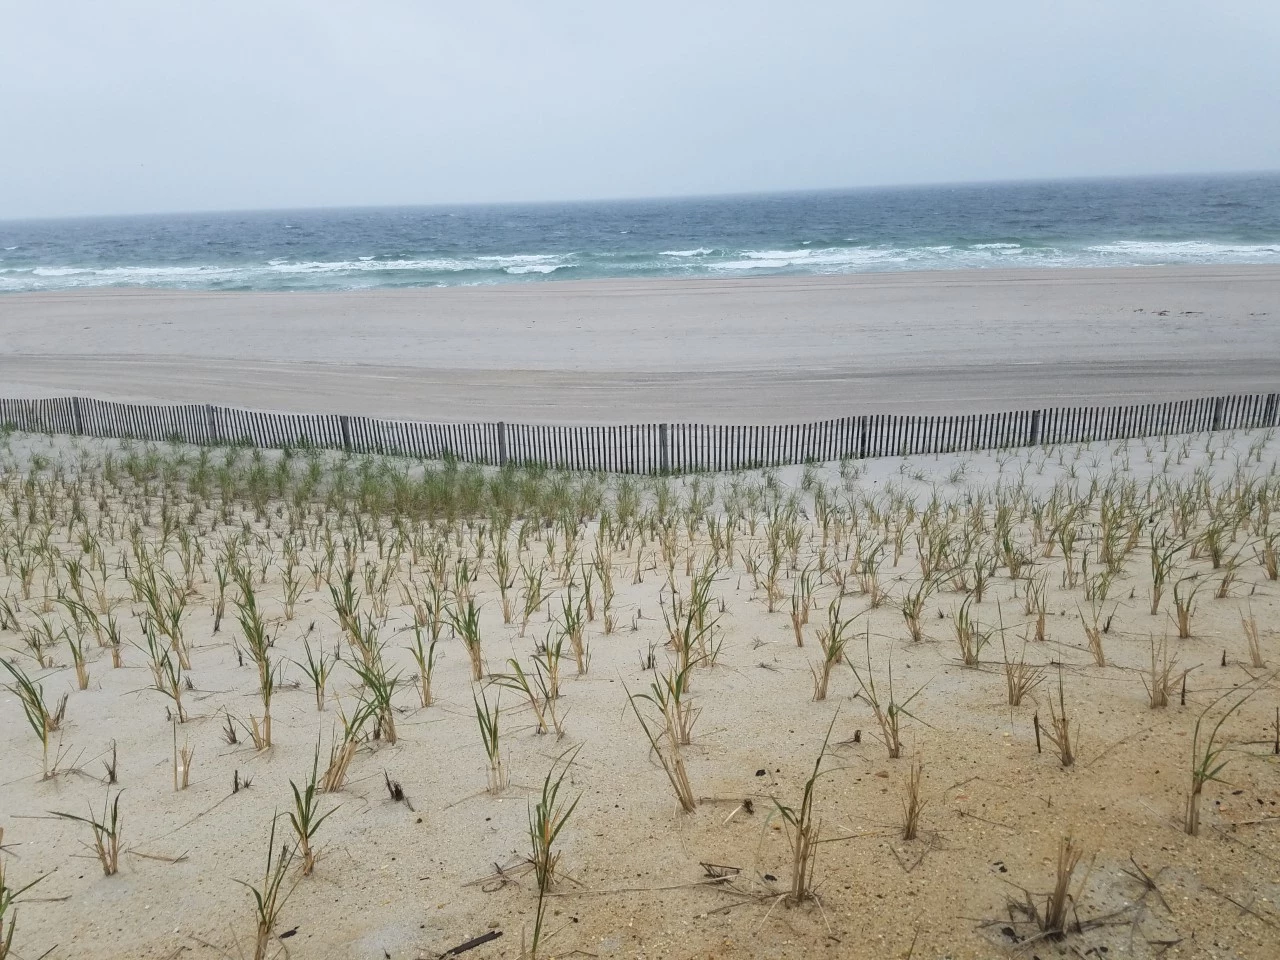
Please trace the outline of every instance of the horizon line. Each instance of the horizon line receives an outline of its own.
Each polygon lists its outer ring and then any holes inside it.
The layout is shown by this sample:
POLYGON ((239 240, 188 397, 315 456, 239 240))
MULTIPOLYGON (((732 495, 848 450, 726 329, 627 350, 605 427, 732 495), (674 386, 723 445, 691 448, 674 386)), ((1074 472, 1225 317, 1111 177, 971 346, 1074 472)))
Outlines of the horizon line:
POLYGON ((1170 180, 1198 178, 1236 178, 1256 176, 1280 176, 1280 168, 1124 174, 1095 174, 1047 177, 1022 177, 940 181, 926 181, 798 188, 786 188, 708 193, 687 193, 529 200, 450 201, 353 204, 326 204, 274 207, 231 207, 194 210, 168 209, 130 212, 84 213, 0 218, 0 224, 159 217, 188 217, 278 213, 313 213, 323 211, 367 211, 409 209, 439 209, 567 206, 728 199, 755 197, 833 194, 902 190, 921 190, 988 186, 1115 181, 1170 180))

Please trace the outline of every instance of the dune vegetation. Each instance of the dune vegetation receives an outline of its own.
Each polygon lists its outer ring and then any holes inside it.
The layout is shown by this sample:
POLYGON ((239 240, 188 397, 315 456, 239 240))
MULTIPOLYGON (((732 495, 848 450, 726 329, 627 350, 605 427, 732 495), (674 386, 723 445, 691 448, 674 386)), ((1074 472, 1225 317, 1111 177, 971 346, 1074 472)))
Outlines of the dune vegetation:
POLYGON ((1270 432, 1229 433, 828 464, 735 474, 640 478, 234 447, 206 448, 3 434, 0 456, 0 957, 240 957, 755 956, 991 957, 996 956, 1274 957, 1280 938, 1280 778, 1280 446, 1270 432))

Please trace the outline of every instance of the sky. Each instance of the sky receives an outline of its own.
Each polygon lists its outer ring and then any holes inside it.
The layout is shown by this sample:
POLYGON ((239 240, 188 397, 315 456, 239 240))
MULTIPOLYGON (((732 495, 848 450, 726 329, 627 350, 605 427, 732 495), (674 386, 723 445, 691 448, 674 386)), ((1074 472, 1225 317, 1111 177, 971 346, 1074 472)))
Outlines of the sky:
POLYGON ((1280 4, 1273 0, 1016 0, 896 0, 892 3, 833 0, 437 2, 430 0, 187 0, 0 0, 0 218, 237 209, 594 199, 1014 179, 1280 169, 1280 4))

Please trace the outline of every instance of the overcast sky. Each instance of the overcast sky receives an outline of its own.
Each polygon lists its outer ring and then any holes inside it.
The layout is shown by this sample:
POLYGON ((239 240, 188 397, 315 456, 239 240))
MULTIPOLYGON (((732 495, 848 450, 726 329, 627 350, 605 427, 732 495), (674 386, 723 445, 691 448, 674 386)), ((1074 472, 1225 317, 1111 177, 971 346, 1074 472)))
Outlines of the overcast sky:
POLYGON ((0 0, 0 218, 132 212, 620 197, 1020 178, 1280 168, 1280 3, 1275 0, 972 0, 701 2, 418 0, 0 0))

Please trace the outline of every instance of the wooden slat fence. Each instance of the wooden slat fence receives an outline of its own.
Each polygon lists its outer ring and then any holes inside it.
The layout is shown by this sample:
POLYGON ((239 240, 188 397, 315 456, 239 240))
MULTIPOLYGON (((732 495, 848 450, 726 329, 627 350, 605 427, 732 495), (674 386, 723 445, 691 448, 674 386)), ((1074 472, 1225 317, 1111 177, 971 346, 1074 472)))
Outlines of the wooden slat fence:
POLYGON ((544 465, 566 469, 642 474, 718 471, 838 460, 984 450, 1213 431, 1280 426, 1280 393, 1204 398, 1123 406, 1054 408, 968 415, 905 416, 880 414, 787 425, 752 426, 662 423, 603 426, 558 426, 497 423, 430 423, 349 416, 272 413, 207 405, 150 405, 118 403, 80 397, 0 401, 0 423, 23 431, 201 444, 248 444, 267 448, 310 447, 494 465, 544 465))

